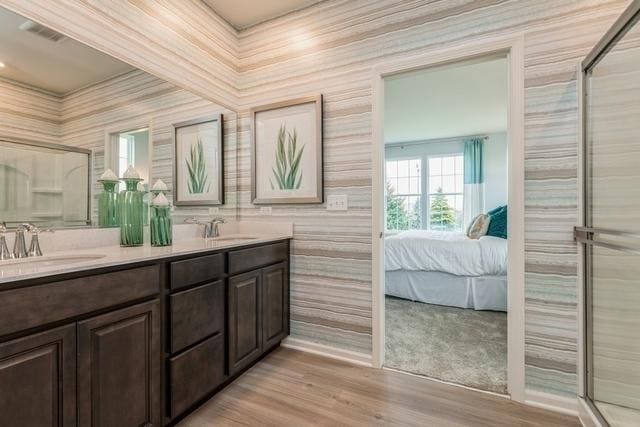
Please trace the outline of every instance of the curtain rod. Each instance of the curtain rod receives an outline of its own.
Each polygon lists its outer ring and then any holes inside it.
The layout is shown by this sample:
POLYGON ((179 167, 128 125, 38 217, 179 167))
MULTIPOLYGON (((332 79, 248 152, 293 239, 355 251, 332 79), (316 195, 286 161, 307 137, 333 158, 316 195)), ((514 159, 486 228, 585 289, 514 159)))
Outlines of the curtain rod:
POLYGON ((385 143, 385 146, 396 146, 413 145, 417 145, 425 143, 446 142, 450 142, 457 141, 465 139, 480 138, 484 140, 490 139, 488 135, 469 135, 452 137, 444 138, 438 138, 421 140, 417 140, 402 142, 395 142, 385 143))

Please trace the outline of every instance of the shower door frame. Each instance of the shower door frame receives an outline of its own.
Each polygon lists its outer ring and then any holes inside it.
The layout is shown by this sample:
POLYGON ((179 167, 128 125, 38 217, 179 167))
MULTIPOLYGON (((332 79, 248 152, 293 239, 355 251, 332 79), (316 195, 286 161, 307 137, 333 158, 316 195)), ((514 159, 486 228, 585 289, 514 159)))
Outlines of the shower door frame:
MULTIPOLYGON (((581 308, 579 334, 582 341, 579 354, 579 385, 580 417, 585 425, 602 426, 610 426, 596 406, 591 397, 593 390, 593 382, 591 373, 593 372, 593 344, 591 332, 593 328, 593 321, 591 309, 592 301, 592 267, 591 257, 593 250, 593 245, 607 247, 606 243, 593 241, 594 236, 600 234, 608 234, 625 235, 625 233, 616 233, 590 227, 590 201, 589 168, 591 159, 588 148, 589 144, 588 96, 589 98, 588 74, 610 50, 627 32, 630 28, 640 20, 640 0, 633 0, 630 4, 580 64, 579 91, 580 89, 581 141, 579 165, 581 170, 579 182, 581 187, 579 206, 579 216, 580 224, 575 228, 574 237, 579 246, 578 255, 578 262, 581 286, 580 304, 581 308)), ((613 249, 625 249, 608 246, 613 249)))

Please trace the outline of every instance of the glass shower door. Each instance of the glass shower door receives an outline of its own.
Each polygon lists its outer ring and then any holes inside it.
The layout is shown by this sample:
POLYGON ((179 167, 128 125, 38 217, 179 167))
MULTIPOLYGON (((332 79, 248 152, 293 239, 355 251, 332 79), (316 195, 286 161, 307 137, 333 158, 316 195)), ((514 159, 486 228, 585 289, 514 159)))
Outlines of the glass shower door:
POLYGON ((640 26, 637 22, 640 9, 640 0, 634 2, 583 64, 585 76, 585 227, 576 228, 576 239, 585 244, 586 339, 586 397, 604 422, 612 426, 640 426, 640 26))

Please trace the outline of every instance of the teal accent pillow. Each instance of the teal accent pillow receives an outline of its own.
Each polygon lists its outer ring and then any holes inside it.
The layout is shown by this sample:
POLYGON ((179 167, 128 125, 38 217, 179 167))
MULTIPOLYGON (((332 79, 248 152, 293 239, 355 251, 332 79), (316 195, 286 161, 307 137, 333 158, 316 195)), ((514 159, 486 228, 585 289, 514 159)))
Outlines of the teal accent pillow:
POLYGON ((488 212, 490 219, 489 226, 486 235, 491 236, 507 239, 507 206, 505 205, 492 210, 488 212))

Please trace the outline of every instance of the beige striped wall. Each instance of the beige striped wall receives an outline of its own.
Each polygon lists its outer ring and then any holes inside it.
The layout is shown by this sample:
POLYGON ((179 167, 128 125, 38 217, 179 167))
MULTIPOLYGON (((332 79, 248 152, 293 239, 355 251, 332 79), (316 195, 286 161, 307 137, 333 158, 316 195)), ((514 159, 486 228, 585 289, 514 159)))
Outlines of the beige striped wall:
POLYGON ((258 218, 258 210, 250 205, 249 125, 248 110, 251 106, 313 93, 325 95, 325 194, 349 194, 349 212, 328 213, 323 206, 274 207, 271 220, 295 221, 292 267, 292 332, 295 337, 358 352, 371 353, 371 67, 390 61, 501 35, 523 34, 525 42, 525 140, 525 144, 526 188, 526 388, 572 397, 576 390, 576 248, 572 240, 572 226, 576 223, 577 201, 576 167, 578 140, 576 66, 627 4, 629 0, 376 0, 330 0, 237 33, 195 0, 180 2, 142 0, 129 2, 67 0, 63 2, 0 0, 15 10, 69 34, 179 86, 239 112, 237 142, 237 186, 240 218, 258 218))
POLYGON ((121 60, 179 86, 187 86, 191 92, 232 109, 237 104, 237 50, 236 31, 199 0, 94 0, 90 1, 74 0, 0 0, 0 5, 41 23, 121 60))
POLYGON ((525 142, 526 161, 526 388, 569 396, 576 393, 576 312, 576 248, 572 240, 572 226, 576 223, 577 201, 576 165, 578 142, 576 66, 629 1, 503 0, 398 1, 334 0, 261 24, 240 33, 239 63, 240 83, 239 182, 240 218, 258 218, 258 211, 250 205, 249 138, 247 108, 254 105, 311 93, 323 93, 325 101, 325 194, 349 194, 349 213, 327 212, 323 206, 273 207, 273 219, 295 220, 292 269, 292 332, 299 338, 366 353, 371 350, 371 67, 396 59, 422 54, 493 36, 523 34, 525 42, 525 142))
POLYGON ((52 143, 59 143, 61 118, 60 119, 61 99, 56 94, 37 89, 8 80, 0 79, 0 137, 11 139, 26 139, 52 143))
MULTIPOLYGON (((136 70, 63 96, 46 92, 10 81, 0 81, 0 137, 57 143, 91 149, 93 153, 92 221, 97 221, 96 199, 102 187, 96 182, 104 170, 104 149, 107 132, 127 131, 142 124, 150 127, 150 138, 153 143, 151 181, 162 179, 169 187, 169 196, 173 196, 173 124, 199 118, 210 118, 218 114, 223 114, 225 178, 225 204, 219 207, 216 215, 235 219, 237 214, 236 192, 236 117, 235 113, 140 70, 136 70)), ((212 215, 207 207, 179 207, 173 212, 177 222, 190 215, 212 215)))
MULTIPOLYGON (((139 123, 148 125, 150 129, 150 138, 153 143, 151 181, 162 179, 169 187, 171 196, 173 188, 173 124, 199 118, 210 118, 218 114, 223 114, 225 178, 225 204, 218 208, 218 215, 236 218, 236 117, 235 113, 140 70, 136 70, 120 76, 64 96, 61 105, 61 126, 60 139, 63 144, 92 149, 94 154, 94 195, 99 194, 100 188, 95 180, 104 172, 104 156, 105 134, 109 132, 130 130, 132 125, 136 128, 139 123)), ((187 215, 211 215, 208 207, 178 207, 175 212, 177 222, 187 215)), ((93 208, 95 221, 97 212, 95 202, 93 208)))

